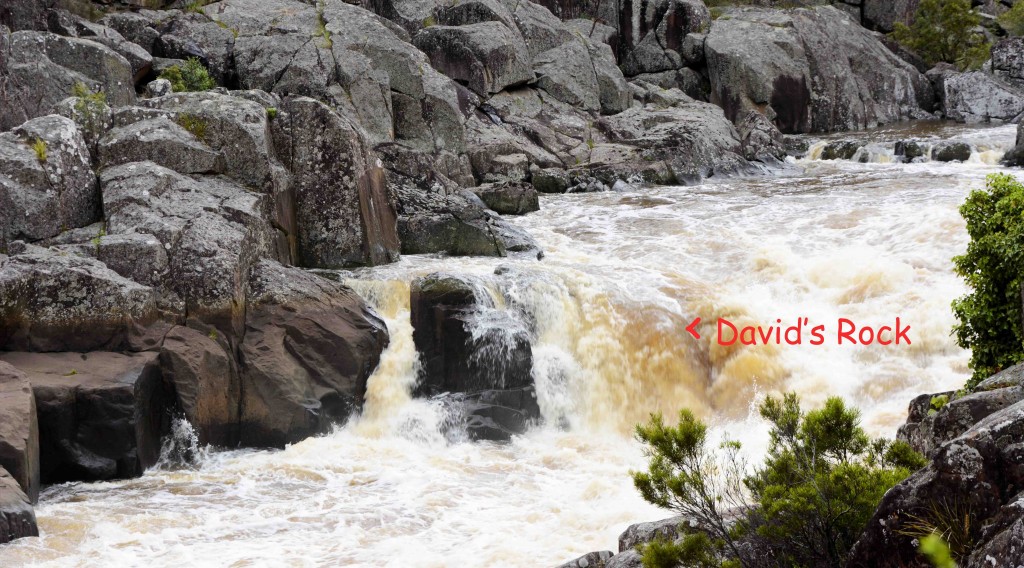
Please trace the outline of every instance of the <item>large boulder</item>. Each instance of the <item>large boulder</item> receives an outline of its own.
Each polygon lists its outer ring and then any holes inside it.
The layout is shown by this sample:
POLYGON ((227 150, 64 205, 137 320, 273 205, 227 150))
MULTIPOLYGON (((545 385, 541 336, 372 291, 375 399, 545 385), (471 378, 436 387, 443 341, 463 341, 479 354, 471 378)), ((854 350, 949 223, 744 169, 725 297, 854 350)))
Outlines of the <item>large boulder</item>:
POLYGON ((113 129, 100 142, 98 146, 99 163, 104 167, 110 167, 132 162, 150 161, 184 174, 203 173, 222 173, 225 169, 223 153, 212 150, 192 132, 165 116, 161 116, 113 129))
POLYGON ((149 324, 157 318, 156 294, 153 289, 122 277, 97 260, 57 251, 32 247, 23 253, 8 257, 0 256, 0 349, 43 351, 118 349, 125 347, 132 326, 149 324))
POLYGON ((532 351, 529 332, 510 313, 499 308, 480 283, 445 274, 433 274, 413 281, 411 291, 411 319, 413 327, 413 338, 421 363, 416 394, 422 396, 456 393, 465 405, 467 424, 470 435, 479 439, 506 439, 525 430, 529 423, 540 415, 536 399, 532 374, 532 351))
POLYGON ((0 362, 0 470, 6 470, 17 482, 31 502, 35 502, 38 497, 40 480, 39 459, 39 433, 35 400, 31 385, 24 373, 6 363, 0 362))
POLYGON ((76 83, 80 83, 95 91, 103 90, 110 104, 117 106, 130 104, 135 101, 134 76, 131 63, 111 48, 94 41, 32 31, 13 32, 4 42, 9 42, 9 59, 6 63, 9 83, 0 112, 0 129, 6 130, 29 119, 50 113, 54 105, 69 96, 76 83))
POLYGON ((386 191, 384 174, 357 125, 320 102, 307 98, 288 100, 283 116, 278 120, 288 133, 289 146, 282 151, 284 161, 294 175, 293 186, 298 244, 298 261, 305 266, 327 268, 382 264, 397 260, 400 250, 394 207, 386 191))
POLYGON ((168 432, 173 404, 172 394, 164 386, 156 353, 126 354, 107 352, 73 353, 40 353, 0 352, 0 359, 24 372, 31 383, 36 398, 39 422, 40 474, 43 483, 57 483, 74 480, 105 480, 140 476, 146 468, 155 464, 160 456, 161 438, 168 432))
POLYGON ((19 538, 38 536, 38 529, 34 512, 30 501, 19 485, 4 468, 0 466, 0 544, 4 544, 19 538))
POLYGON ((361 409, 367 382, 389 340, 385 324, 353 291, 339 284, 304 271, 264 260, 255 267, 249 282, 249 302, 246 314, 246 332, 239 348, 242 401, 240 419, 240 441, 245 446, 279 447, 325 431, 332 423, 342 421, 361 409))
MULTIPOLYGON (((101 176, 109 234, 135 234, 153 235, 167 251, 168 271, 161 288, 182 303, 182 315, 214 325, 233 338, 241 335, 245 310, 245 291, 251 267, 260 258, 273 257, 274 234, 268 222, 269 210, 266 195, 252 192, 228 179, 210 177, 199 180, 184 176, 150 162, 134 162, 105 170, 101 176)), ((141 244, 125 252, 137 254, 140 263, 151 254, 150 247, 141 244)))
POLYGON ((910 416, 907 423, 900 427, 898 437, 907 442, 919 452, 927 456, 933 454, 945 443, 958 437, 982 419, 1024 399, 1024 386, 1012 386, 1004 388, 974 392, 954 398, 953 393, 941 393, 937 395, 924 395, 913 401, 910 416), (935 410, 933 400, 949 400, 939 408, 935 410), (924 412, 915 411, 915 407, 924 407, 924 412))
POLYGON ((74 122, 61 116, 51 115, 28 121, 13 131, 0 134, 0 250, 4 250, 14 240, 36 241, 55 236, 64 231, 85 226, 99 220, 102 213, 101 202, 95 175, 92 170, 90 152, 85 140, 74 122))
POLYGON ((991 50, 991 65, 993 74, 1006 80, 1018 86, 1024 85, 1024 37, 1009 37, 994 43, 991 50))
POLYGON ((175 326, 164 335, 159 348, 159 358, 165 382, 172 385, 177 398, 177 406, 194 429, 200 444, 229 448, 237 446, 239 439, 239 420, 241 397, 241 385, 236 362, 229 352, 230 346, 224 344, 215 332, 202 333, 194 329, 182 326, 175 326))
POLYGON ((728 18, 720 18, 711 29, 704 44, 713 102, 722 106, 730 119, 735 120, 750 110, 762 111, 784 134, 860 129, 901 120, 927 117, 933 106, 934 93, 927 78, 888 49, 875 34, 862 28, 846 14, 829 5, 816 8, 781 11, 756 8, 732 9, 728 18))
MULTIPOLYGON (((728 175, 747 171, 749 164, 743 157, 744 149, 737 130, 718 107, 707 103, 694 102, 669 108, 636 107, 614 116, 602 118, 598 125, 606 133, 610 142, 628 146, 620 154, 614 146, 596 147, 595 150, 608 150, 601 168, 619 172, 621 177, 640 177, 645 181, 663 183, 692 183, 714 175, 728 175)), ((595 169, 600 165, 592 163, 590 168, 595 169)))
POLYGON ((990 122, 1010 122, 1018 120, 1024 110, 1024 91, 998 76, 982 71, 974 71, 965 73, 947 74, 942 82, 943 92, 943 106, 946 117, 952 120, 969 123, 990 122))
POLYGON ((414 39, 415 46, 426 54, 435 68, 454 80, 464 84, 479 95, 488 96, 510 87, 534 80, 529 51, 521 35, 499 22, 481 22, 464 26, 430 26, 418 32, 414 39))

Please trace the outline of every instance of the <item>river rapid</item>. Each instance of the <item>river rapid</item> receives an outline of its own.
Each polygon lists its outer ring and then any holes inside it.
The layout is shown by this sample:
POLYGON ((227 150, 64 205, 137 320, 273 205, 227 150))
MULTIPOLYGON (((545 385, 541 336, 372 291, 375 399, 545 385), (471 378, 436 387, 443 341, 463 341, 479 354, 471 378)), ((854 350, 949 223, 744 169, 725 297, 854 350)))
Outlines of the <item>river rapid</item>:
MULTIPOLYGON (((871 142, 853 161, 820 161, 820 144, 777 176, 713 181, 700 186, 639 189, 633 192, 542 196, 540 212, 511 220, 537 237, 545 252, 544 260, 407 256, 395 265, 339 274, 384 316, 393 339, 370 383, 363 414, 330 434, 275 451, 201 451, 193 467, 161 466, 138 479, 107 483, 59 485, 45 490, 36 511, 42 536, 0 547, 0 567, 246 567, 251 566, 550 567, 592 550, 617 550, 617 535, 629 524, 669 516, 639 499, 628 474, 645 463, 630 428, 656 410, 670 415, 689 407, 712 424, 715 436, 741 440, 751 460, 763 452, 767 427, 750 412, 763 394, 795 389, 809 406, 836 394, 862 409, 864 424, 872 434, 893 436, 913 395, 960 387, 968 375, 968 354, 951 339, 951 301, 967 291, 951 270, 950 258, 964 251, 968 239, 957 209, 972 188, 979 188, 1014 139, 1015 127, 979 128, 915 124, 838 137, 871 142), (477 318, 479 326, 525 326, 533 336, 534 374, 545 422, 509 444, 469 443, 453 428, 443 403, 410 399, 417 364, 409 316, 409 281, 435 271, 456 273, 488 291, 496 302, 477 318), (799 316, 830 325, 842 316, 863 325, 891 325, 897 316, 911 328, 912 345, 720 346, 711 342, 718 316, 740 324, 794 323, 799 316), (968 163, 892 163, 892 141, 911 136, 968 140, 976 150, 968 163), (683 329, 696 315, 703 318, 700 341, 692 339, 683 329)), ((175 444, 189 443, 188 426, 180 424, 175 444)))

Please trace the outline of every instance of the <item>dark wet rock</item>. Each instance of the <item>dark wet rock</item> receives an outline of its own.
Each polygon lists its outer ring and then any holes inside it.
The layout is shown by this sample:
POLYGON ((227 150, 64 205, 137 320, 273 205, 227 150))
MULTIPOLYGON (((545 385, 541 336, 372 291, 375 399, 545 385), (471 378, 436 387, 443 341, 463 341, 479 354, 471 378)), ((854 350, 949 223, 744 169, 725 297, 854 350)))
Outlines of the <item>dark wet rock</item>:
POLYGON ((34 503, 38 499, 40 480, 39 457, 39 433, 35 400, 31 385, 24 373, 4 362, 0 362, 0 470, 5 470, 15 479, 30 501, 34 503))
POLYGON ((743 151, 743 156, 748 160, 766 162, 780 160, 785 157, 786 153, 782 134, 766 116, 756 111, 749 111, 743 118, 736 122, 736 126, 740 139, 743 151))
POLYGON ((389 340, 385 324, 354 292, 342 285, 295 268, 264 260, 255 267, 249 282, 250 290, 245 322, 246 332, 239 348, 242 400, 239 431, 241 443, 246 446, 282 446, 325 431, 332 423, 342 421, 361 409, 367 382, 389 340))
POLYGON ((1018 123, 1015 147, 1006 152, 1002 160, 1002 164, 1013 167, 1019 167, 1024 166, 1024 124, 1018 123))
POLYGON ((869 28, 887 33, 893 31, 896 23, 907 25, 912 23, 921 0, 862 0, 862 20, 864 25, 869 28))
POLYGON ((937 395, 923 395, 915 399, 911 404, 911 412, 906 423, 899 430, 898 438, 907 442, 916 450, 926 456, 932 455, 945 443, 959 436, 984 418, 1024 399, 1024 388, 1019 385, 991 390, 971 393, 957 397, 951 393, 941 393, 937 395), (938 408, 936 402, 943 400, 947 401, 938 408))
POLYGON ((99 142, 98 149, 99 162, 104 168, 132 162, 151 161, 159 165, 185 174, 202 173, 222 173, 225 169, 223 153, 214 151, 195 135, 167 117, 158 117, 113 129, 99 142))
POLYGON ((27 120, 50 113, 54 105, 69 96, 75 83, 81 83, 94 91, 103 90, 110 105, 130 105, 135 99, 132 65, 122 56, 105 45, 86 39, 64 37, 49 33, 23 31, 14 33, 3 41, 9 43, 9 60, 7 64, 9 83, 0 105, 0 129, 8 129, 27 120))
POLYGON ((969 516, 974 544, 963 564, 967 566, 1011 566, 1019 561, 1021 506, 1021 489, 1024 485, 1024 447, 1020 442, 1024 433, 1024 402, 1019 402, 989 415, 952 440, 945 443, 935 451, 929 464, 887 492, 850 554, 847 566, 881 568, 923 565, 917 555, 917 541, 907 528, 932 514, 936 507, 945 507, 958 519, 962 516, 969 516))
POLYGON ((305 97, 288 100, 284 107, 285 115, 277 120, 288 134, 289 146, 282 149, 283 159, 294 174, 293 185, 297 234, 298 259, 305 266, 323 268, 382 264, 398 260, 400 249, 394 206, 387 193, 384 174, 357 125, 320 102, 305 97))
POLYGON ((607 561, 615 554, 610 551, 598 551, 588 553, 560 565, 556 568, 605 568, 607 561))
POLYGON ((486 96, 510 87, 534 80, 534 75, 531 69, 529 52, 524 41, 518 33, 497 22, 482 22, 465 26, 433 26, 420 31, 414 39, 415 46, 426 54, 434 67, 450 78, 466 85, 477 94, 486 96))
POLYGON ((785 134, 859 129, 911 118, 925 118, 933 106, 934 93, 928 80, 917 70, 887 49, 873 33, 861 28, 845 14, 830 5, 784 12, 755 8, 737 9, 730 12, 729 17, 717 20, 708 33, 705 48, 713 102, 722 106, 729 118, 734 120, 750 109, 761 111, 785 134))
POLYGON ((942 93, 943 107, 946 117, 952 120, 969 123, 990 122, 1009 122, 1017 120, 1024 111, 1024 91, 1012 85, 1006 80, 983 71, 974 71, 963 73, 944 73, 942 81, 942 93))
POLYGON ((511 435, 523 432, 530 421, 539 417, 532 375, 532 352, 529 334, 509 313, 495 306, 491 297, 479 286, 453 275, 433 274, 413 281, 411 292, 411 317, 414 341, 421 360, 420 379, 415 392, 419 396, 431 396, 446 393, 465 395, 467 423, 471 436, 480 439, 506 439, 511 435))
POLYGON ((936 161, 945 162, 957 161, 962 162, 969 160, 972 152, 969 144, 962 142, 954 142, 947 141, 936 144, 932 149, 932 159, 936 161))
POLYGON ((822 149, 821 156, 821 160, 851 160, 861 147, 859 143, 851 141, 839 141, 829 143, 822 149))
POLYGON ((52 351, 75 350, 118 349, 126 345, 128 331, 136 324, 145 325, 157 318, 154 290, 120 276, 99 261, 45 249, 34 248, 24 253, 0 259, 0 348, 14 350, 52 351))
POLYGON ((571 178, 565 170, 558 168, 550 168, 536 171, 532 173, 531 181, 535 189, 541 193, 565 193, 569 186, 571 178))
MULTIPOLYGON (((101 176, 109 234, 141 233, 155 236, 167 252, 169 270, 163 286, 183 302, 183 315, 212 324, 230 336, 240 336, 244 317, 245 289, 251 267, 260 258, 273 257, 274 234, 268 222, 269 210, 266 195, 252 192, 228 179, 208 177, 198 180, 177 173, 150 162, 134 162, 105 170, 101 176)), ((132 249, 143 259, 151 254, 146 247, 132 249)))
POLYGON ((92 170, 89 149, 85 140, 74 122, 61 116, 51 115, 30 120, 11 132, 0 134, 0 250, 15 239, 34 241, 55 236, 63 231, 84 226, 99 220, 102 209, 95 175, 92 170))
POLYGON ((810 143, 806 138, 798 135, 784 135, 783 138, 785 148, 788 155, 793 156, 797 158, 801 158, 805 157, 810 148, 810 143))
POLYGON ((917 158, 923 157, 927 155, 926 147, 921 143, 913 140, 897 141, 894 146, 894 155, 903 159, 903 161, 909 162, 917 158))
POLYGON ((38 536, 39 533, 35 515, 30 501, 19 485, 4 468, 0 466, 0 545, 20 538, 38 536))
POLYGON ((229 448, 238 445, 241 396, 241 384, 235 360, 228 353, 215 330, 205 333, 183 326, 175 326, 164 335, 159 354, 159 358, 164 380, 173 386, 177 399, 177 406, 195 430, 199 443, 229 448))
POLYGON ((14 352, 0 353, 0 359, 23 371, 31 382, 38 408, 41 480, 44 484, 74 480, 104 480, 139 476, 159 458, 162 436, 168 432, 173 404, 172 394, 164 386, 156 353, 124 354, 97 351, 89 353, 34 353, 14 352))
POLYGON ((471 189, 491 210, 500 214, 519 215, 539 210, 539 202, 537 191, 534 186, 526 183, 505 182, 501 183, 488 184, 471 189))

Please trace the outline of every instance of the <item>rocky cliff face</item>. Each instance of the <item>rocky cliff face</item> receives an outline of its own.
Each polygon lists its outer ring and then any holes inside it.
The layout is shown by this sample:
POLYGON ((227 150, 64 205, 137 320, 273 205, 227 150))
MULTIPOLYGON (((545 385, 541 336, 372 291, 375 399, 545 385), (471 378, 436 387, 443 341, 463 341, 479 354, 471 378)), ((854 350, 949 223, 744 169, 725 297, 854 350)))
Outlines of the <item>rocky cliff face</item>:
MULTIPOLYGON (((92 22, 49 2, 0 1, 0 361, 0 436, 0 464, 13 481, 0 483, 0 529, 5 538, 33 533, 30 503, 42 482, 133 476, 152 464, 172 414, 187 417, 202 442, 222 446, 280 446, 317 433, 357 411, 389 336, 381 319, 348 288, 305 271, 386 264, 406 254, 543 256, 533 238, 501 217, 537 210, 537 192, 600 191, 631 184, 686 184, 717 176, 764 173, 784 156, 781 133, 850 129, 926 115, 933 110, 931 84, 839 9, 742 10, 716 21, 701 0, 582 2, 507 0, 225 0, 209 3, 115 1, 72 3, 99 16, 92 22), (158 74, 191 58, 198 60, 218 86, 205 92, 175 92, 158 74), (112 417, 117 427, 96 423, 98 415, 112 417)), ((459 323, 472 301, 450 304, 434 282, 416 286, 417 346, 431 360, 422 396, 456 390, 469 410, 478 437, 505 438, 539 415, 532 392, 529 345, 512 337, 516 364, 513 369, 466 368, 470 346, 459 323), (428 329, 436 323, 453 333, 439 338, 428 329)), ((1013 56, 998 71, 1016 78, 1013 56)))

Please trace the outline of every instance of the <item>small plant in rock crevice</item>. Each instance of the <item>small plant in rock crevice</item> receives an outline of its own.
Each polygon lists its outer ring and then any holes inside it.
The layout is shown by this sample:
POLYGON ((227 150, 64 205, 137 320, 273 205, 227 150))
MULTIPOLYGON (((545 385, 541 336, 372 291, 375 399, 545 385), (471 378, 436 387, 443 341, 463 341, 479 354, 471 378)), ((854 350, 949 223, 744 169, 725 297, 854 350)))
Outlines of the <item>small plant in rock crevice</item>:
POLYGON ((171 84, 173 92, 193 92, 206 91, 217 87, 216 81, 210 76, 209 72, 198 58, 190 57, 182 64, 169 67, 160 73, 160 78, 168 80, 171 84))
POLYGON ((45 163, 48 158, 48 149, 46 141, 40 138, 35 138, 30 144, 30 145, 37 159, 41 163, 45 163))
POLYGON ((183 128, 192 134, 197 138, 204 141, 207 133, 207 123, 205 120, 198 116, 186 113, 182 113, 177 118, 177 123, 183 128))

